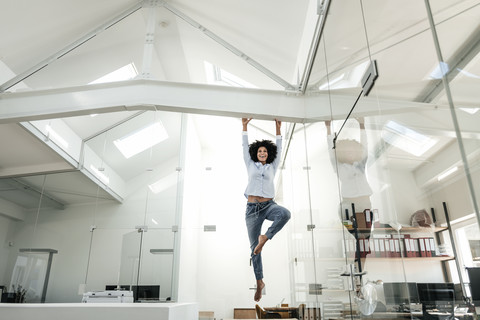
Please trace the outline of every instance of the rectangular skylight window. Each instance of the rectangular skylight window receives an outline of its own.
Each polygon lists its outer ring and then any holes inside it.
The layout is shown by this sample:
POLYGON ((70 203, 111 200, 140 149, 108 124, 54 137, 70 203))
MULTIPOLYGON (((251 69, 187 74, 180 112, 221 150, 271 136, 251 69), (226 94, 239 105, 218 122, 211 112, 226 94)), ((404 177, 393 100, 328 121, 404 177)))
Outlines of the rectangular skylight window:
POLYGON ((429 77, 431 79, 440 79, 449 72, 449 67, 448 63, 444 62, 440 62, 434 69, 430 74, 429 77))
POLYGON ((329 89, 331 90, 347 88, 352 88, 361 87, 361 80, 367 69, 371 61, 366 61, 359 64, 338 76, 329 80, 330 81, 324 83, 319 86, 319 90, 325 90, 329 89))
POLYGON ((122 138, 115 140, 114 144, 127 159, 167 139, 168 135, 163 125, 159 122, 156 122, 145 127, 122 138))
POLYGON ((429 137, 411 129, 404 126, 392 120, 387 123, 382 131, 382 138, 388 143, 398 148, 411 154, 416 156, 420 156, 434 146, 437 142, 437 140, 429 137))
POLYGON ((59 144, 65 148, 68 148, 69 145, 68 142, 55 131, 52 129, 50 125, 46 125, 46 130, 48 134, 48 138, 59 144))
POLYGON ((477 113, 480 109, 480 108, 464 108, 463 107, 459 108, 459 109, 465 112, 473 115, 473 114, 477 113))
POLYGON ((237 87, 252 88, 257 88, 256 86, 227 71, 217 66, 210 63, 211 62, 204 61, 205 69, 206 73, 207 83, 212 84, 221 85, 225 85, 237 87))
POLYGON ((88 84, 92 84, 105 83, 111 82, 115 82, 129 80, 135 78, 138 74, 138 73, 133 62, 129 64, 124 66, 93 81, 88 84))
POLYGON ((153 183, 148 186, 151 191, 155 194, 157 194, 177 184, 178 174, 174 172, 162 178, 154 183, 153 183))

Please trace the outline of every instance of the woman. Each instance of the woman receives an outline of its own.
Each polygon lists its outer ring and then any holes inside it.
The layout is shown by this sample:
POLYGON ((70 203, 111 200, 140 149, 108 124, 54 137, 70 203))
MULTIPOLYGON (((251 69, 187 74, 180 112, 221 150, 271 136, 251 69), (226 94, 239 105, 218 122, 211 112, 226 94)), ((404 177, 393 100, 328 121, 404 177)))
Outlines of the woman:
POLYGON ((280 160, 276 155, 281 155, 282 143, 281 130, 281 121, 275 119, 276 125, 276 146, 272 141, 268 140, 256 141, 249 145, 248 138, 247 126, 251 119, 246 118, 242 118, 243 130, 243 153, 248 175, 248 184, 244 195, 248 199, 246 211, 246 223, 250 242, 252 263, 257 283, 254 300, 258 302, 262 296, 262 291, 265 286, 263 279, 263 271, 261 255, 262 248, 268 240, 272 239, 275 234, 283 228, 290 218, 291 214, 287 209, 276 204, 273 200, 275 194, 274 185, 274 177, 278 167, 280 160), (265 234, 261 234, 262 225, 265 220, 274 221, 265 234))

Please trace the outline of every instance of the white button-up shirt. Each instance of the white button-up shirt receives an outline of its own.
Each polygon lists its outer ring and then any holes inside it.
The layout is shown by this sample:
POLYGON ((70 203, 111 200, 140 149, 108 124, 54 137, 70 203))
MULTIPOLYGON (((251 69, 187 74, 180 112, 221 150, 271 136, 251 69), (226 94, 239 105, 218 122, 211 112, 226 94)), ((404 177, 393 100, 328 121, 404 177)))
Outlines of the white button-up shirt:
POLYGON ((277 156, 272 163, 263 165, 261 162, 255 162, 251 159, 249 151, 248 132, 243 130, 242 141, 244 161, 247 169, 248 177, 248 184, 244 194, 247 199, 249 195, 267 198, 274 198, 275 194, 274 183, 274 179, 280 160, 282 149, 282 136, 276 136, 277 156))

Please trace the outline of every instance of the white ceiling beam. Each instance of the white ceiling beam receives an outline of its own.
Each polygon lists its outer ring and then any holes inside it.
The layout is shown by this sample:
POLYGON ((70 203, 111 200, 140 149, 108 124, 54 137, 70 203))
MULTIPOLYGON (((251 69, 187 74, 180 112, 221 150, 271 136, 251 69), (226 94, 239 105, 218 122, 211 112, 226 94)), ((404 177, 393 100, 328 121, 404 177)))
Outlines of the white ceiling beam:
MULTIPOLYGON (((176 83, 142 79, 114 83, 90 85, 66 88, 7 93, 0 94, 0 123, 6 123, 68 117, 100 113, 135 110, 158 110, 235 117, 251 117, 267 120, 278 118, 284 121, 301 123, 306 122, 324 121, 331 118, 331 111, 334 119, 343 119, 348 113, 354 101, 353 95, 332 95, 317 93, 308 96, 279 91, 228 87, 186 83, 176 83), (332 108, 329 101, 333 101, 332 108)), ((382 114, 409 112, 432 107, 428 104, 402 101, 384 100, 362 97, 356 108, 360 115, 377 115, 380 107, 382 114)))
POLYGON ((52 118, 57 118, 120 111, 151 109, 204 114, 221 115, 239 117, 243 115, 250 115, 259 118, 270 118, 281 115, 287 120, 296 122, 304 120, 303 100, 293 95, 279 91, 274 91, 182 83, 176 83, 141 79, 130 81, 65 88, 0 94, 0 123, 27 121, 52 118))
MULTIPOLYGON (((450 58, 446 63, 447 72, 446 76, 449 83, 452 83, 455 78, 461 73, 472 60, 476 58, 480 52, 480 25, 476 29, 455 53, 450 58)), ((415 100, 430 103, 444 91, 444 87, 441 77, 440 79, 428 82, 428 84, 415 100)))

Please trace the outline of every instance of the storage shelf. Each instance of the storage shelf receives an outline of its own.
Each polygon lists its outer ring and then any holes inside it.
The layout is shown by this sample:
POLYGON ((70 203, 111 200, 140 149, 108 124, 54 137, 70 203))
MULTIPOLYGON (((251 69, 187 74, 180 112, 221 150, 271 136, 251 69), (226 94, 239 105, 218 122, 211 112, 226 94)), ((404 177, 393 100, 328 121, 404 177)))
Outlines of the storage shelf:
MULTIPOLYGON (((363 257, 360 259, 365 260, 403 260, 414 261, 418 260, 425 261, 429 260, 432 261, 448 261, 456 259, 452 256, 437 256, 435 257, 380 257, 363 257)), ((297 258, 297 261, 310 261, 315 260, 320 262, 325 261, 323 262, 330 261, 346 261, 344 260, 352 261, 357 260, 352 257, 353 258, 325 258, 318 257, 314 258, 297 258)), ((293 262, 295 262, 294 259, 293 262)))
POLYGON ((434 257, 385 257, 372 257, 360 258, 363 260, 398 260, 417 261, 428 261, 426 260, 433 261, 447 261, 454 260, 455 258, 451 256, 438 256, 434 257))
MULTIPOLYGON (((441 232, 447 230, 447 227, 437 227, 433 228, 425 227, 426 228, 418 227, 402 227, 400 231, 400 233, 414 232, 415 233, 434 233, 441 232)), ((395 233, 398 231, 397 230, 393 228, 357 228, 358 233, 371 233, 373 229, 373 231, 383 231, 387 233, 395 233)), ((353 227, 348 229, 349 233, 354 231, 353 227)))

